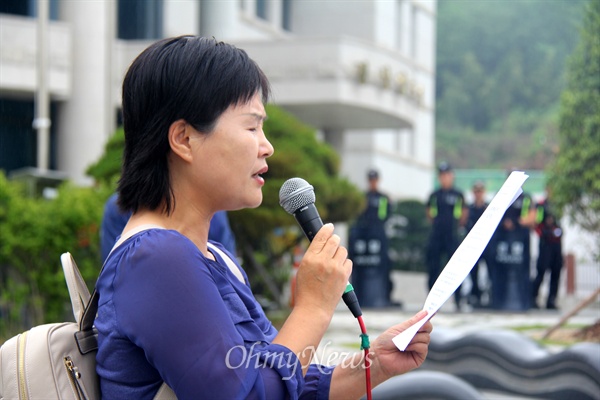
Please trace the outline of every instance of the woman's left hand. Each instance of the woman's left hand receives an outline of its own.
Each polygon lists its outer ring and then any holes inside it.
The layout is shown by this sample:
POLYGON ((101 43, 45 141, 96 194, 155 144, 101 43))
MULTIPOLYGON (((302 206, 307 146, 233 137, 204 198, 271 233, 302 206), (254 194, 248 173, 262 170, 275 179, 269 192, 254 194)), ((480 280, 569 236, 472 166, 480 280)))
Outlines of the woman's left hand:
POLYGON ((408 372, 420 366, 424 361, 427 355, 430 341, 430 334, 433 328, 431 322, 427 321, 420 329, 404 351, 400 351, 391 340, 397 335, 419 321, 427 315, 426 311, 421 311, 408 320, 403 322, 388 329, 378 337, 372 344, 369 356, 372 362, 372 380, 374 385, 382 382, 394 376, 408 372))

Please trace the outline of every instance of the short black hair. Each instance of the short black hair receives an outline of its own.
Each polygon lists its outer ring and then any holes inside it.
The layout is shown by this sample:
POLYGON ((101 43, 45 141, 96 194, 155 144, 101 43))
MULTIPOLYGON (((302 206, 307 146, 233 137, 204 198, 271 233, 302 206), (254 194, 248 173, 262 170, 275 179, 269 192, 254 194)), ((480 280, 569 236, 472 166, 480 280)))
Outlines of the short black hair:
POLYGON ((121 178, 118 183, 119 203, 123 210, 134 212, 142 209, 155 210, 161 207, 169 215, 175 205, 171 186, 167 159, 170 152, 168 129, 173 122, 183 119, 200 132, 208 134, 212 132, 219 117, 231 105, 246 104, 257 93, 261 93, 263 104, 269 100, 270 86, 264 73, 245 51, 227 43, 219 42, 212 38, 189 36, 179 36, 158 41, 147 48, 133 61, 124 78, 122 96, 122 104, 125 141, 121 178))

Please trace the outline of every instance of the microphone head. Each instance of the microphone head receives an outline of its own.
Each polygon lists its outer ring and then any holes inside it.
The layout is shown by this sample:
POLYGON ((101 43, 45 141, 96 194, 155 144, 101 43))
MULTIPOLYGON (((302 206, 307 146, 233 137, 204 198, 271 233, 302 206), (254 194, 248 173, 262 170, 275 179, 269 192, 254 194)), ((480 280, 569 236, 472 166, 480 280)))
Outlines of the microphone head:
POLYGON ((282 186, 279 193, 279 202, 286 212, 293 215, 297 210, 310 204, 314 204, 316 199, 313 186, 303 179, 296 177, 297 178, 292 178, 286 181, 282 186))

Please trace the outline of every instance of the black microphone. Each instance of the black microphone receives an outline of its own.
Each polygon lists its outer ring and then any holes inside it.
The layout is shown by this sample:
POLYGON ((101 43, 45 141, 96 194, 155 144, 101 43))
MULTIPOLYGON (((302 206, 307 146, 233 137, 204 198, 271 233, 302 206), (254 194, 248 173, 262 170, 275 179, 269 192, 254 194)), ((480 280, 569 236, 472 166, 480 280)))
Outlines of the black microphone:
MULTIPOLYGON (((316 198, 313 186, 303 179, 297 177, 287 180, 282 186, 279 193, 279 202, 286 212, 293 215, 307 238, 311 241, 319 230, 323 225, 322 221, 315 205, 316 198)), ((362 312, 352 285, 348 283, 342 297, 345 303, 356 318, 362 315, 362 312)))
POLYGON ((286 212, 293 214, 307 238, 311 241, 323 225, 323 223, 315 206, 316 199, 313 186, 303 179, 299 178, 291 178, 284 183, 281 188, 279 194, 279 202, 286 212))

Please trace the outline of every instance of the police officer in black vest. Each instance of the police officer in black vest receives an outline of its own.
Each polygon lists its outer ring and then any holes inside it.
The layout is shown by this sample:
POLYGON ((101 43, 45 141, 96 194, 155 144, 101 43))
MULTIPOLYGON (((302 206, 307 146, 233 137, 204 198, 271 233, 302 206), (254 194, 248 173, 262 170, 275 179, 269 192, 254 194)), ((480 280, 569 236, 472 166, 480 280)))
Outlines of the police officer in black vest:
MULTIPOLYGON (((454 187, 454 173, 449 163, 443 162, 438 165, 438 179, 441 187, 431 194, 426 205, 426 215, 431 224, 431 231, 426 255, 429 275, 428 281, 429 290, 432 288, 442 269, 442 261, 448 261, 459 245, 459 228, 464 227, 468 217, 468 209, 464 199, 463 193, 454 187)), ((455 292, 455 302, 458 310, 460 310, 460 286, 455 292)))
POLYGON ((360 215, 356 224, 351 230, 350 237, 349 256, 354 262, 352 277, 352 283, 363 307, 385 307, 398 304, 391 301, 392 284, 390 278, 390 261, 388 256, 389 242, 385 230, 385 224, 391 213, 391 204, 387 195, 379 191, 379 174, 377 170, 371 169, 367 173, 368 183, 368 189, 366 193, 366 207, 360 215))
POLYGON ((533 226, 535 221, 535 206, 530 195, 523 191, 509 207, 505 213, 492 239, 494 247, 494 267, 492 277, 492 307, 496 309, 522 311, 528 310, 530 306, 531 295, 530 274, 530 230, 533 226))
POLYGON ((550 271, 550 278, 549 291, 546 303, 546 308, 552 310, 557 309, 556 301, 561 271, 563 265, 562 244, 561 245, 563 232, 558 223, 558 218, 554 212, 552 205, 549 199, 549 191, 547 190, 547 197, 536 205, 536 226, 535 230, 539 237, 539 253, 536 266, 537 274, 532 284, 532 307, 538 308, 537 299, 540 287, 547 271, 550 271))

